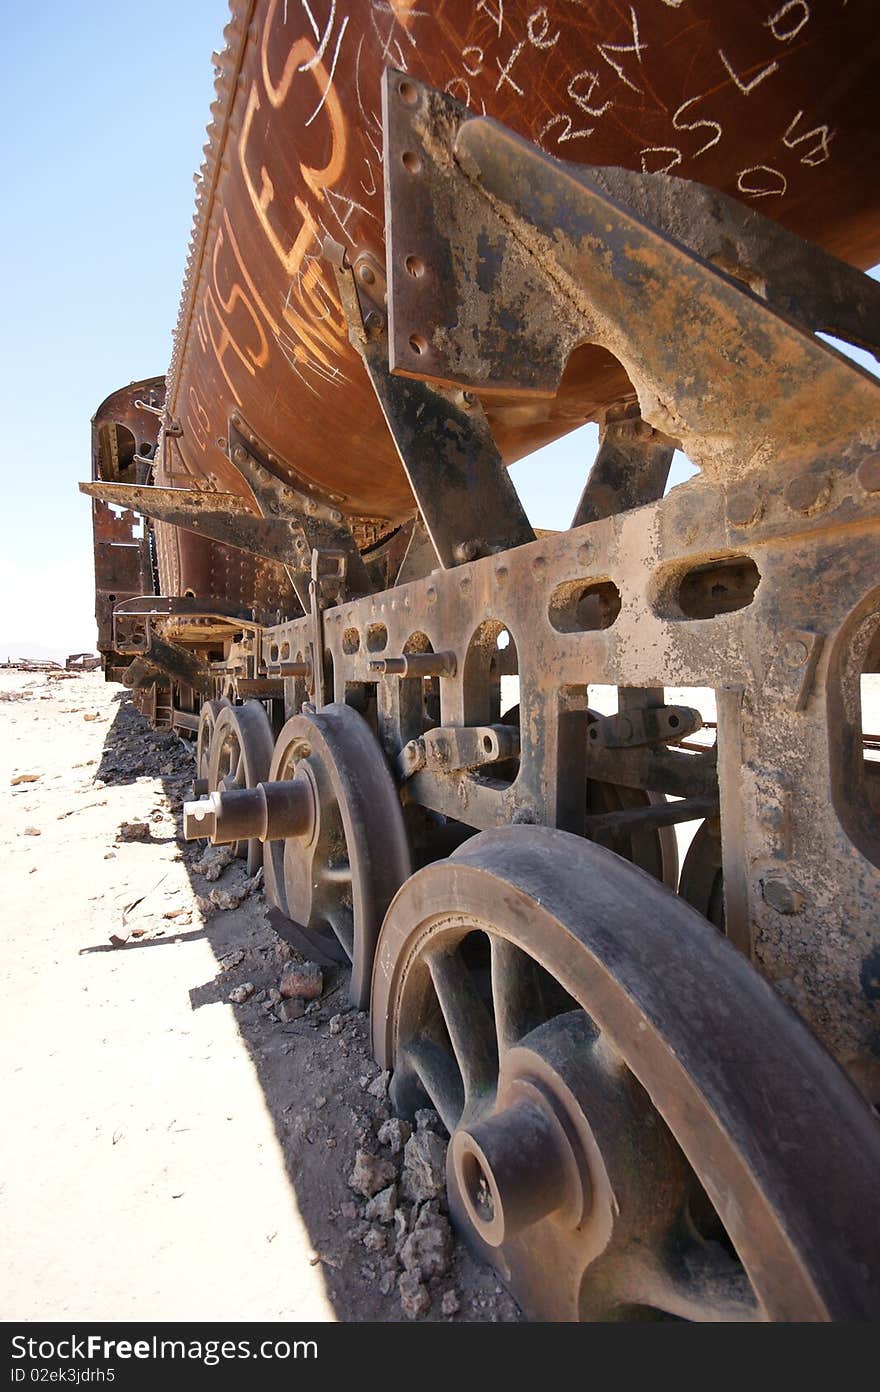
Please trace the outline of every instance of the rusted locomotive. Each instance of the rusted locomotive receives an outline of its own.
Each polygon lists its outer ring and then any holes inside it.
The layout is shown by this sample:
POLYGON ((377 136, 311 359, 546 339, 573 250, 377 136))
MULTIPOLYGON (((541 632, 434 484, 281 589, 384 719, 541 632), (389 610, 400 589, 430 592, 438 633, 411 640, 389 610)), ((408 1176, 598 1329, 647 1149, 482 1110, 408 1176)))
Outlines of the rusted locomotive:
POLYGON ((819 335, 878 349, 880 293, 862 272, 880 258, 876 15, 869 1, 551 0, 234 1, 218 81, 170 372, 113 393, 92 421, 98 642, 108 677, 133 686, 153 721, 194 733, 199 781, 185 827, 262 863, 276 927, 315 957, 351 964, 351 1001, 371 1011, 374 1048, 401 1114, 430 1103, 449 1129, 448 1199, 455 1222, 533 1316, 556 1319, 854 1319, 880 1315, 880 1018, 880 778, 860 709, 863 677, 880 669, 880 387, 819 335), (569 530, 536 536, 507 473, 509 463, 591 419, 601 439, 569 530), (700 471, 687 485, 666 489, 674 449, 683 448, 700 471), (599 713, 589 697, 594 685, 617 687, 617 711, 599 713), (686 693, 699 687, 715 692, 715 722, 686 693), (679 866, 675 828, 698 828, 679 866))

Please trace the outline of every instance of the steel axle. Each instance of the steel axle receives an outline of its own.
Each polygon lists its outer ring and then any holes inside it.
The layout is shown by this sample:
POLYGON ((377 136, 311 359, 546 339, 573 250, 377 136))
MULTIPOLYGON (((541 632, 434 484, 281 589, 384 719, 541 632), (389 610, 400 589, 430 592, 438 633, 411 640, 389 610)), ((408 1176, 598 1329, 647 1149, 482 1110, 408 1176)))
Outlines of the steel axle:
POLYGON ((184 803, 183 815, 184 835, 187 840, 206 838, 214 845, 228 844, 241 840, 257 839, 262 842, 297 837, 309 839, 313 833, 316 819, 315 801, 310 781, 304 777, 290 780, 258 783, 256 787, 213 792, 206 799, 184 803))

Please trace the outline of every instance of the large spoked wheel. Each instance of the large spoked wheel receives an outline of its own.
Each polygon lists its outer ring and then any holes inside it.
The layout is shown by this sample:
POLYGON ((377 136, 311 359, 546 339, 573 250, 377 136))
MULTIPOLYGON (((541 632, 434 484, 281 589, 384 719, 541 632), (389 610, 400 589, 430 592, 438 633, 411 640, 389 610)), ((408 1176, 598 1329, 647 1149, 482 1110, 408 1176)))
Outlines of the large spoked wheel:
MULTIPOLYGON (((208 768, 209 789, 222 792, 251 788, 268 778, 272 758, 274 739, 266 710, 258 701, 252 700, 235 707, 225 701, 216 716, 210 741, 208 768)), ((247 859, 248 874, 253 875, 263 862, 263 845, 256 837, 236 844, 236 854, 247 859)))
POLYGON ((200 711, 196 743, 196 779, 207 784, 211 792, 210 777, 210 755, 215 725, 220 712, 231 704, 226 698, 203 701, 200 711))
POLYGON ((430 1101, 450 1131, 447 1167, 450 1210, 472 1247, 497 1270, 530 1317, 549 1319, 803 1320, 877 1318, 880 1128, 846 1077, 756 971, 687 905, 641 871, 599 846, 551 828, 514 827, 477 835, 448 860, 421 869, 396 896, 382 930, 376 958, 372 1004, 374 1050, 382 1066, 395 1069, 391 1097, 404 1114, 430 1101))
POLYGON ((269 897, 298 930, 294 936, 303 949, 333 960, 351 961, 350 999, 360 1009, 367 1008, 375 947, 382 921, 391 899, 411 872, 410 852, 398 793, 378 743, 366 722, 350 707, 336 702, 316 713, 296 715, 285 724, 276 744, 271 770, 272 781, 300 780, 309 784, 312 813, 305 834, 267 843, 265 863, 269 897))

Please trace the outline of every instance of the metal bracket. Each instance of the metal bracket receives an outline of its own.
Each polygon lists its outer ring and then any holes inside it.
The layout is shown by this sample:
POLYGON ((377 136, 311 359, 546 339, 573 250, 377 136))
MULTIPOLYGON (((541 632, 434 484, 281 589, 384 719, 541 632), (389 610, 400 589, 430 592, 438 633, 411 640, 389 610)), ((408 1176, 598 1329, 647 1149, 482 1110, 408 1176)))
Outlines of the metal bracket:
POLYGON ((149 684, 158 673, 163 673, 205 695, 209 695, 213 692, 214 679, 208 666, 192 652, 162 639, 150 632, 146 649, 130 664, 123 677, 124 684, 135 689, 149 684))
POLYGON ((159 520, 284 565, 290 564, 293 556, 291 521, 256 516, 244 500, 236 494, 211 492, 199 489, 168 488, 151 485, 131 485, 97 481, 80 483, 79 488, 82 493, 105 502, 129 509, 143 516, 159 520))
MULTIPOLYGON (((716 265, 704 257, 717 233, 701 233, 709 191, 692 200, 682 180, 668 200, 654 199, 665 220, 653 226, 621 199, 642 185, 618 179, 613 196, 603 185, 603 172, 564 163, 404 73, 386 70, 383 88, 391 362, 394 370, 460 388, 554 395, 574 347, 593 342, 621 360, 647 420, 686 449, 704 470, 741 475, 773 455, 800 462, 851 440, 853 420, 876 422, 880 408, 880 387, 867 373, 815 337, 813 329, 829 330, 829 318, 841 323, 854 277, 833 258, 815 251, 807 258, 811 276, 826 267, 833 293, 803 300, 808 309, 796 320, 800 279, 785 269, 784 247, 797 260, 805 244, 779 230, 765 233, 758 214, 724 205, 720 215, 729 233, 741 235, 753 261, 771 244, 773 301, 750 268, 739 276, 733 235, 722 237, 716 265), (767 360, 787 364, 768 399, 765 377, 767 360)), ((848 336, 875 341, 880 291, 865 278, 856 278, 865 313, 847 320, 848 336)))
POLYGON ((245 626, 252 626, 265 622, 254 609, 234 605, 227 601, 215 597, 163 596, 150 594, 130 598, 117 604, 113 612, 114 619, 132 617, 188 617, 230 620, 245 626))
POLYGON ((469 393, 449 392, 422 382, 392 376, 389 367, 389 345, 385 312, 377 306, 379 283, 375 273, 367 292, 347 262, 342 248, 328 239, 324 253, 333 263, 353 346, 360 351, 441 567, 450 568, 536 539, 497 447, 481 404, 469 393))
POLYGON ((647 706, 642 708, 634 707, 613 715, 595 717, 588 729, 588 737, 591 748, 622 749, 680 742, 702 728, 702 719, 697 709, 681 706, 647 706))
POLYGON ((292 543, 286 564, 290 578, 305 611, 309 612, 309 582, 312 554, 315 550, 334 551, 345 556, 344 575, 338 597, 357 598, 370 594, 373 588, 351 530, 336 502, 342 501, 338 494, 329 498, 309 494, 307 482, 296 488, 273 472, 273 466, 280 462, 237 412, 233 412, 228 422, 227 447, 230 460, 248 485, 264 518, 281 518, 289 534, 298 533, 292 543))
POLYGON ((637 403, 628 403, 606 411, 600 430, 599 448, 571 523, 574 528, 662 498, 675 450, 675 444, 655 430, 641 417, 637 403))

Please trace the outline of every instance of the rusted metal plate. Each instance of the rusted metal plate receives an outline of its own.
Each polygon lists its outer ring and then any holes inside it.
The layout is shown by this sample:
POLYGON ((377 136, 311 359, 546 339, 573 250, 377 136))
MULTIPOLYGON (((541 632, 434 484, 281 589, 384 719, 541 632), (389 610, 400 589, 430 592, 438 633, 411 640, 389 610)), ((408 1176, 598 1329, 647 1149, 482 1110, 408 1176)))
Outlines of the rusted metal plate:
MULTIPOLYGON (((111 394, 99 407, 92 420, 92 478, 119 484, 139 481, 155 456, 165 392, 164 378, 154 378, 128 385, 111 394)), ((107 502, 95 497, 92 506, 98 648, 112 665, 113 629, 112 611, 117 602, 152 590, 154 582, 149 534, 138 515, 122 506, 115 509, 107 502)))
MULTIPOLYGON (((813 0, 752 0, 725 8, 707 0, 660 5, 518 0, 447 0, 428 6, 385 0, 348 9, 329 0, 235 4, 222 57, 169 389, 170 416, 182 433, 168 438, 159 482, 185 484, 204 478, 220 491, 241 489, 225 453, 226 421, 239 406, 296 475, 343 496, 344 512, 393 520, 412 511, 409 490, 362 369, 350 345, 332 270, 319 257, 325 234, 345 243, 354 264, 361 253, 384 260, 379 82, 383 66, 397 66, 508 124, 553 155, 584 163, 672 173, 717 187, 863 267, 880 257, 880 223, 874 166, 880 117, 870 84, 880 41, 870 0, 831 9, 813 0)), ((489 417, 506 462, 573 427, 620 391, 620 381, 605 359, 586 365, 574 400, 565 391, 526 410, 494 402, 489 417)))

